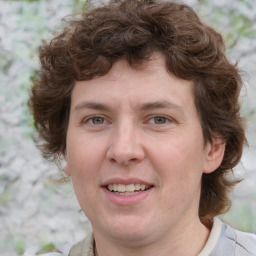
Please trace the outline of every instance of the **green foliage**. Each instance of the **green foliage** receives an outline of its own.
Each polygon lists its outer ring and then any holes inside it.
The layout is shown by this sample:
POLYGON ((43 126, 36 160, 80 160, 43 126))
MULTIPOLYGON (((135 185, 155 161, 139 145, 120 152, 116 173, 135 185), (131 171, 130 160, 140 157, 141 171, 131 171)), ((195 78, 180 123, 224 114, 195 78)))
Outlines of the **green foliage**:
MULTIPOLYGON (((254 1, 250 0, 235 0, 228 4, 223 4, 219 7, 215 5, 212 5, 212 1, 208 0, 200 0, 200 12, 201 16, 206 22, 210 24, 218 31, 223 35, 226 44, 227 50, 228 55, 237 44, 237 43, 243 39, 249 39, 256 40, 256 31, 255 20, 247 15, 251 10, 256 9, 254 1)), ((243 107, 242 112, 246 118, 252 122, 255 122, 256 115, 255 110, 245 104, 249 104, 245 101, 242 106, 243 107)))
POLYGON ((14 57, 7 53, 0 53, 0 68, 1 72, 6 73, 13 63, 14 61, 14 57))
POLYGON ((38 255, 51 252, 60 252, 55 246, 53 243, 48 243, 44 245, 43 245, 41 249, 37 252, 37 256, 38 255))
MULTIPOLYGON (((10 87, 6 86, 1 86, 0 93, 5 95, 6 100, 12 100, 12 97, 18 97, 23 99, 22 108, 22 113, 20 116, 19 124, 24 128, 24 136, 31 140, 35 128, 33 120, 28 108, 27 103, 29 96, 29 90, 33 82, 32 76, 34 72, 35 66, 38 62, 38 48, 43 38, 47 38, 50 34, 50 30, 56 30, 56 25, 50 28, 46 21, 44 13, 40 11, 40 5, 44 2, 51 2, 48 0, 22 0, 18 1, 21 7, 18 12, 12 15, 12 19, 18 24, 19 30, 22 36, 14 37, 13 42, 14 48, 12 54, 8 52, 0 52, 0 69, 4 74, 8 74, 8 72, 13 63, 18 62, 23 64, 24 69, 16 74, 15 81, 19 86, 17 91, 15 93, 18 95, 13 95, 13 93, 8 91, 10 87)), ((86 0, 65 0, 62 5, 64 7, 66 6, 70 7, 70 13, 75 12, 80 12, 85 8, 86 0)))
POLYGON ((59 252, 61 253, 51 241, 50 243, 46 235, 43 235, 41 238, 41 245, 42 243, 41 249, 35 254, 38 255, 43 254, 51 252, 59 252))
POLYGON ((86 2, 88 1, 84 0, 73 0, 73 4, 72 2, 74 12, 78 12, 84 10, 85 8, 86 2))
POLYGON ((25 243, 23 238, 19 237, 17 238, 16 238, 14 242, 15 250, 16 251, 18 255, 22 255, 24 253, 25 249, 25 243))
POLYGON ((201 14, 204 20, 209 23, 216 28, 216 30, 220 32, 224 37, 226 42, 227 48, 233 48, 241 38, 249 38, 256 39, 256 31, 253 20, 249 20, 251 19, 240 10, 243 9, 248 9, 253 8, 253 2, 249 0, 237 0, 232 3, 232 5, 225 5, 224 8, 212 6, 209 0, 201 0, 201 14), (237 8, 239 4, 240 8, 237 8))
POLYGON ((1 193, 0 194, 0 203, 1 205, 5 205, 10 199, 10 194, 8 190, 5 191, 1 193))

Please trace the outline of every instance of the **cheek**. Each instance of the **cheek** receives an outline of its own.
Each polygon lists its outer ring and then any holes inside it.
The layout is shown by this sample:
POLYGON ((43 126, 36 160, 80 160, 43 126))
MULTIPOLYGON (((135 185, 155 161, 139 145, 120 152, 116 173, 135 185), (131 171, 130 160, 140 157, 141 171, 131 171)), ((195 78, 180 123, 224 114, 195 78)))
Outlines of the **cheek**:
POLYGON ((175 137, 177 138, 163 140, 162 142, 158 140, 154 143, 154 147, 152 147, 151 154, 155 161, 158 162, 158 166, 170 167, 171 168, 174 166, 180 166, 185 164, 188 159, 192 158, 192 153, 188 142, 182 138, 175 137))
POLYGON ((81 172, 84 173, 96 168, 103 158, 103 152, 104 150, 103 145, 105 145, 98 140, 93 140, 81 133, 77 134, 71 133, 67 138, 67 159, 70 170, 78 174, 81 172))
POLYGON ((191 137, 177 135, 171 140, 167 140, 163 143, 156 142, 155 146, 151 152, 151 157, 155 169, 158 170, 159 174, 163 182, 170 183, 173 187, 174 190, 178 186, 184 184, 185 187, 188 181, 194 181, 198 183, 198 179, 200 181, 202 173, 203 155, 202 144, 195 140, 191 140, 191 137))
POLYGON ((90 198, 95 192, 95 188, 94 188, 97 184, 98 168, 99 170, 98 164, 97 151, 92 150, 88 147, 88 143, 85 143, 81 140, 76 140, 72 139, 67 141, 67 161, 69 170, 75 193, 79 202, 81 206, 84 211, 88 208, 88 204, 91 204, 90 198))

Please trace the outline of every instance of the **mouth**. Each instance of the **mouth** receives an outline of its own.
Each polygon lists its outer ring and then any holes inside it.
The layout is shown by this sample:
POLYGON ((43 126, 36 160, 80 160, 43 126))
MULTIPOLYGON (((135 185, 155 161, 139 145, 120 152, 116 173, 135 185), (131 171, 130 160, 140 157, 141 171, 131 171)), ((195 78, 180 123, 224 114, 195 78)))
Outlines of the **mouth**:
POLYGON ((108 184, 110 185, 105 186, 109 191, 117 195, 126 196, 130 196, 138 194, 147 190, 148 190, 153 187, 152 185, 140 184, 126 184, 128 185, 122 184, 108 184))

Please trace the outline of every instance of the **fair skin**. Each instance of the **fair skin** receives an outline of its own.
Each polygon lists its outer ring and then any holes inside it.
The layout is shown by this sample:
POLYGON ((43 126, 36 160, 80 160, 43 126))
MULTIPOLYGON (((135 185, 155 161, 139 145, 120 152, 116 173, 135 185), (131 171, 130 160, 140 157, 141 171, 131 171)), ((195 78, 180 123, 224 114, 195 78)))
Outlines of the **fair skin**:
POLYGON ((163 57, 156 52, 149 63, 142 69, 135 69, 130 67, 125 60, 118 60, 107 75, 87 81, 77 82, 74 87, 71 98, 70 120, 68 126, 66 156, 67 165, 65 169, 67 175, 71 176, 75 192, 82 209, 91 222, 96 244, 96 255, 101 256, 138 255, 142 256, 147 255, 195 256, 201 251, 205 244, 209 235, 209 230, 200 222, 198 213, 202 172, 208 173, 213 171, 221 164, 225 145, 217 139, 205 145, 199 118, 194 102, 192 83, 170 75, 165 69, 163 57), (112 184, 117 184, 118 191, 112 191, 116 185, 112 184))

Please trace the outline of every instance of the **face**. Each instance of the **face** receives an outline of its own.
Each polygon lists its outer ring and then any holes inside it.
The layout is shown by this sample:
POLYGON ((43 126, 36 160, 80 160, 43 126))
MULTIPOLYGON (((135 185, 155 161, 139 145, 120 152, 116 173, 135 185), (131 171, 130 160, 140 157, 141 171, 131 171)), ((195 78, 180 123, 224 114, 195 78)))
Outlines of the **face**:
POLYGON ((107 75, 88 81, 77 82, 74 87, 71 99, 70 117, 67 134, 66 158, 67 162, 66 173, 71 176, 75 192, 82 209, 91 222, 95 235, 108 237, 129 243, 145 243, 166 237, 185 226, 194 219, 198 217, 198 209, 200 194, 200 185, 202 172, 211 172, 214 168, 209 159, 211 144, 205 146, 198 114, 194 102, 192 83, 170 75, 165 68, 163 58, 156 54, 153 61, 149 62, 144 69, 133 69, 123 60, 117 61, 107 75))

